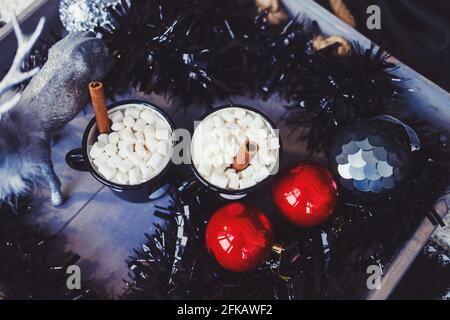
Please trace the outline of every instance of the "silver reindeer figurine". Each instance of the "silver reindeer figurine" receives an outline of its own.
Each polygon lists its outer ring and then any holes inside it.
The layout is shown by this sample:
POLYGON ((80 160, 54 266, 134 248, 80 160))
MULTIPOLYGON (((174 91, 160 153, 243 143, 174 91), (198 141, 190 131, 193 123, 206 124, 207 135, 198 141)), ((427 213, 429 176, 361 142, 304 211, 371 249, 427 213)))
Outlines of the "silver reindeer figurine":
POLYGON ((88 82, 102 80, 111 66, 109 55, 103 41, 85 33, 78 33, 70 34, 50 49, 48 60, 41 70, 36 69, 26 72, 21 72, 21 65, 42 32, 45 19, 41 19, 34 32, 29 37, 23 34, 15 16, 13 22, 14 30, 18 43, 18 49, 10 69, 0 84, 0 201, 8 201, 14 197, 30 191, 41 180, 49 186, 51 193, 51 202, 55 207, 63 203, 63 196, 60 189, 61 184, 54 171, 51 159, 51 152, 50 141, 53 134, 77 115, 88 104, 88 82), (13 86, 33 77, 30 83, 22 93, 13 92, 13 86))

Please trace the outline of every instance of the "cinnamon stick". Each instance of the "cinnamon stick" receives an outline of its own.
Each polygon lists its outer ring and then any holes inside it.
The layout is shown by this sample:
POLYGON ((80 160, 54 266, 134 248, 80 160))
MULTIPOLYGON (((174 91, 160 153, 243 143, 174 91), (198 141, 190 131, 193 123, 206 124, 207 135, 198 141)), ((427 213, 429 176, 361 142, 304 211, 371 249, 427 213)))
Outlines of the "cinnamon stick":
POLYGON ((250 162, 257 153, 259 147, 258 146, 255 142, 249 141, 247 140, 241 147, 238 152, 231 167, 237 171, 238 172, 239 172, 247 168, 250 164, 250 162))
POLYGON ((110 121, 108 117, 106 105, 106 101, 103 84, 100 82, 91 82, 89 85, 89 90, 94 111, 96 120, 97 126, 99 133, 108 133, 110 130, 110 121))

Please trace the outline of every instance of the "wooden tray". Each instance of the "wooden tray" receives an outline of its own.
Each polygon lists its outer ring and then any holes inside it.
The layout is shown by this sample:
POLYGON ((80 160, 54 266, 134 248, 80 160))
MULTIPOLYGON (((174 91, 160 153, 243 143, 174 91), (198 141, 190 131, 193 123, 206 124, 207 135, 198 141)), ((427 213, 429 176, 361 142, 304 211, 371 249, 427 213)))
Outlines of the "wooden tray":
MULTIPOLYGON (((97 290, 114 298, 122 293, 122 279, 127 278, 128 270, 124 260, 132 253, 132 249, 145 241, 144 232, 152 233, 153 223, 159 220, 152 214, 154 204, 165 206, 169 199, 164 198, 156 203, 145 205, 130 204, 115 198, 109 190, 98 183, 87 173, 81 174, 70 169, 64 162, 64 154, 72 149, 80 146, 82 133, 93 114, 89 113, 80 115, 62 130, 62 139, 53 149, 53 158, 55 168, 63 183, 63 192, 69 196, 66 202, 60 209, 51 208, 47 200, 48 194, 46 190, 36 190, 36 212, 31 220, 59 236, 59 243, 66 250, 72 250, 82 257, 80 264, 84 278, 95 278, 94 284, 97 290)), ((408 79, 407 86, 415 91, 407 98, 408 112, 413 111, 435 127, 448 128, 450 123, 450 95, 446 92, 407 66, 392 58, 400 67, 396 72, 399 77, 408 79)), ((391 264, 385 270, 381 289, 362 293, 360 298, 371 299, 387 299, 429 238, 435 227, 425 218, 412 236, 401 248, 391 264)), ((368 39, 311 0, 283 0, 284 4, 293 16, 301 12, 301 17, 317 20, 325 33, 342 35, 367 47, 371 44, 368 39)), ((280 119, 281 108, 277 108, 281 102, 274 99, 265 102, 236 96, 234 102, 257 106, 272 118, 280 128, 287 155, 283 161, 283 168, 305 157, 305 145, 298 143, 297 136, 288 136, 289 132, 280 119)), ((37 23, 40 16, 48 17, 43 37, 51 37, 50 31, 62 27, 59 20, 58 1, 44 0, 37 0, 18 17, 24 29, 31 30, 37 23)), ((136 97, 153 102, 173 115, 176 126, 192 129, 193 121, 202 114, 201 108, 191 107, 186 115, 175 114, 175 105, 161 97, 153 95, 147 96, 133 94, 125 98, 136 97)), ((0 29, 0 45, 2 49, 0 68, 6 69, 13 56, 16 43, 9 24, 0 29)), ((271 211, 272 205, 268 202, 258 205, 271 211)), ((397 112, 404 113, 403 106, 399 106, 397 112)))

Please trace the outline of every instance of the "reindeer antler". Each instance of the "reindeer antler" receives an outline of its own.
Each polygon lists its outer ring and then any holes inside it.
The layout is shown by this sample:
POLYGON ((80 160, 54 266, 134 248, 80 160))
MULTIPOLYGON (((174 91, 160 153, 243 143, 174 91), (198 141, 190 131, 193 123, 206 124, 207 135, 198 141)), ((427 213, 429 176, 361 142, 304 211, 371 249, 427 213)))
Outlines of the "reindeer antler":
MULTIPOLYGON (((18 48, 14 59, 11 68, 0 83, 0 96, 9 90, 14 86, 34 76, 39 71, 38 67, 26 72, 21 72, 21 66, 23 61, 30 51, 36 42, 42 31, 45 23, 45 18, 41 18, 34 32, 30 36, 23 34, 15 15, 13 15, 12 20, 13 25, 18 44, 18 48)), ((0 115, 14 107, 19 101, 22 93, 17 93, 10 99, 0 106, 0 115)))

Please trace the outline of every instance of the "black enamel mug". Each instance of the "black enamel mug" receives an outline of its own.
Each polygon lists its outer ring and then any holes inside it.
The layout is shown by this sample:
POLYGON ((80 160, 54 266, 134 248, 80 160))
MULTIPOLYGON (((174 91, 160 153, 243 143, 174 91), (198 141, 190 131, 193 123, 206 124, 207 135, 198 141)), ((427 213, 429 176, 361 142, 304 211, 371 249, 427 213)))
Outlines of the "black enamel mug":
MULTIPOLYGON (((89 155, 89 149, 95 142, 99 134, 96 123, 95 116, 89 123, 85 130, 82 141, 82 147, 72 150, 66 154, 66 162, 73 170, 90 172, 94 178, 111 189, 115 195, 124 200, 136 203, 142 203, 154 200, 162 196, 168 191, 169 187, 172 162, 170 158, 162 170, 155 176, 149 180, 143 183, 135 185, 122 185, 108 180, 99 173, 97 171, 91 162, 89 155)), ((138 105, 140 107, 149 108, 158 113, 162 118, 166 120, 173 134, 175 127, 173 123, 167 114, 159 108, 147 102, 139 100, 127 100, 114 103, 107 107, 109 114, 119 110, 124 110, 129 107, 138 105)), ((173 138, 171 141, 171 149, 173 152, 173 138)), ((172 152, 169 153, 171 158, 172 152)))
MULTIPOLYGON (((194 128, 194 134, 191 142, 190 153, 191 158, 190 167, 192 172, 191 176, 182 183, 178 188, 180 192, 187 192, 189 193, 205 191, 211 191, 224 200, 238 200, 268 185, 276 174, 279 166, 274 167, 268 176, 254 185, 244 189, 234 189, 222 188, 209 182, 199 171, 195 165, 193 159, 194 137, 196 128, 194 128)), ((202 117, 198 119, 200 123, 210 117, 215 113, 220 110, 231 108, 240 108, 260 116, 270 128, 275 131, 277 129, 273 122, 259 110, 245 105, 230 104, 215 108, 205 113, 202 117)), ((280 165, 282 154, 282 145, 281 138, 278 134, 279 143, 278 156, 276 160, 277 164, 280 165)))

